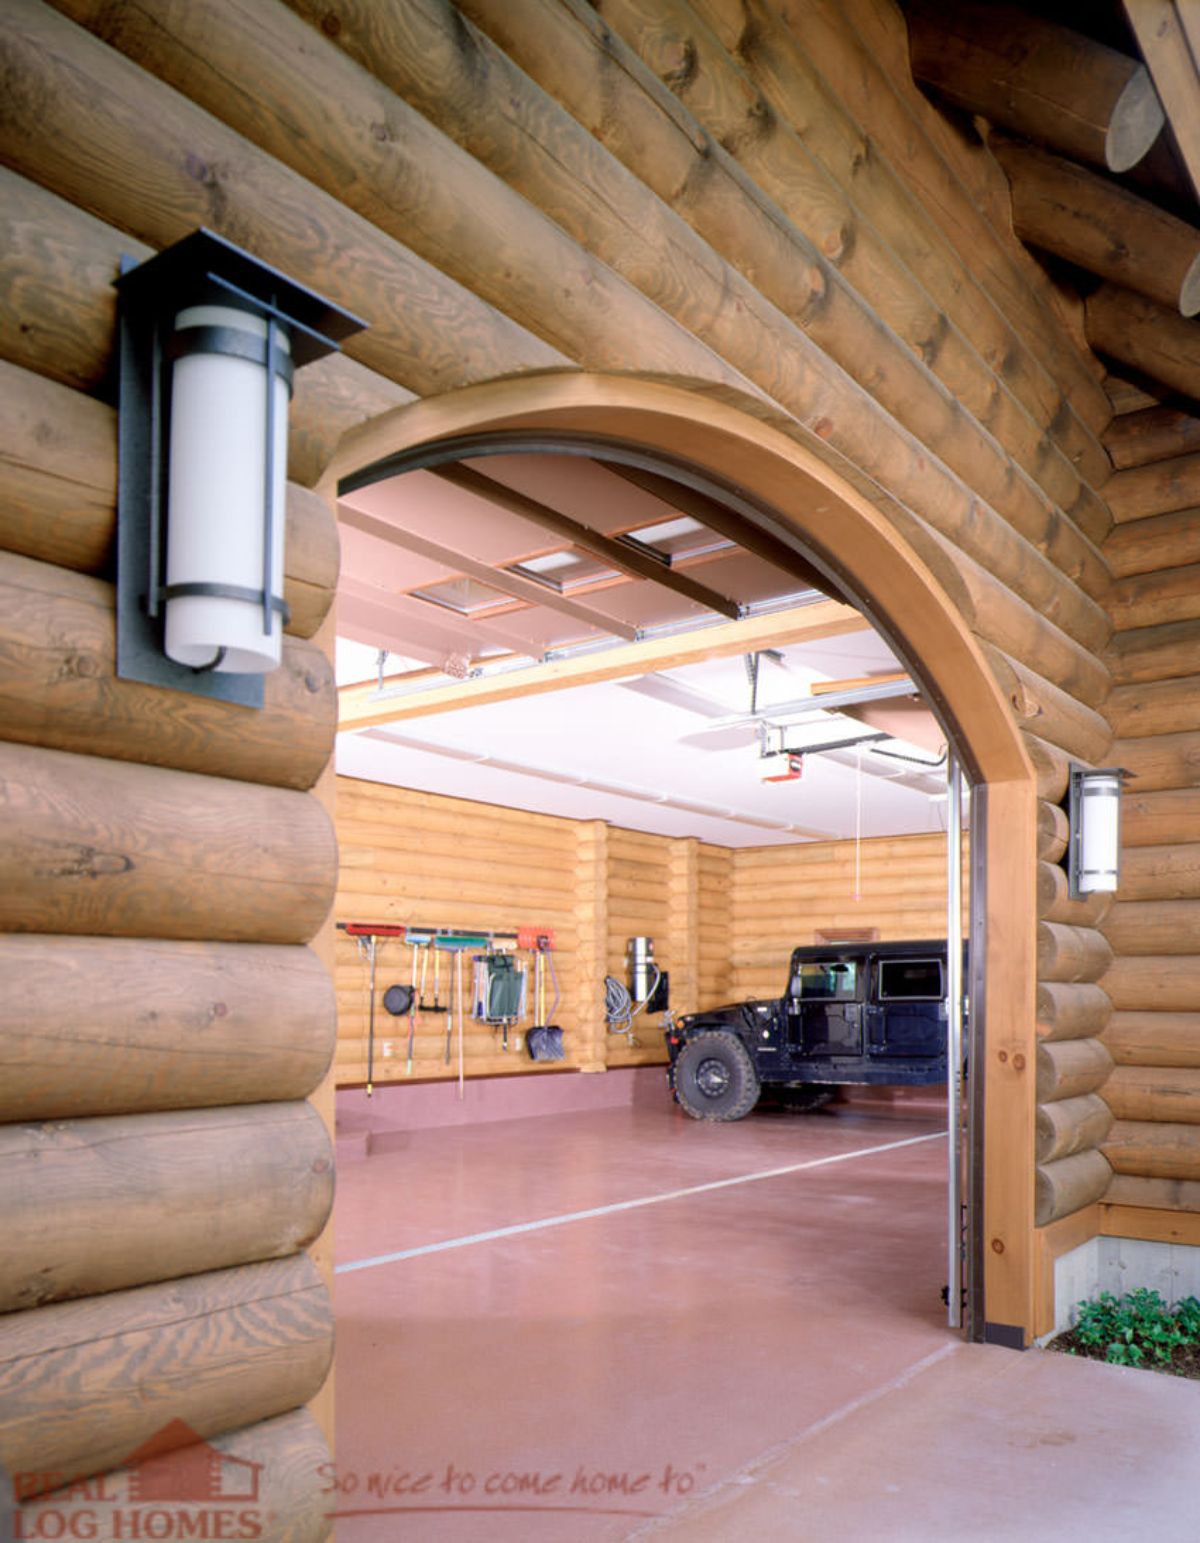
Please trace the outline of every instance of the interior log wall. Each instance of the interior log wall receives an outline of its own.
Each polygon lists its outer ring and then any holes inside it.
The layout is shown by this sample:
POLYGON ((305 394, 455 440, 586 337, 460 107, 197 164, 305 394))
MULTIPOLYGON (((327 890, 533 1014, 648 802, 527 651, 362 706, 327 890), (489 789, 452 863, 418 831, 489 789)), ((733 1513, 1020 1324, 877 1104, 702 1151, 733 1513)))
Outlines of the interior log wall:
MULTIPOLYGON (((339 921, 513 932, 519 926, 552 927, 562 1002, 555 1019, 564 1029, 564 1062, 531 1063, 516 1035, 505 1053, 500 1032, 468 1018, 464 1043, 466 1074, 470 1077, 663 1063, 662 1015, 638 1015, 633 1043, 607 1031, 603 1017, 604 975, 628 982, 627 943, 637 933, 654 938, 656 962, 669 973, 671 1006, 678 1013, 782 992, 791 948, 866 928, 884 940, 945 937, 945 837, 939 834, 851 841, 737 849, 500 807, 339 777, 337 826, 342 862, 335 910, 339 921)), ((447 1065, 445 1015, 417 1013, 412 1072, 407 1067, 408 1018, 393 1020, 380 1005, 387 985, 412 982, 413 951, 402 941, 382 940, 377 962, 374 1082, 381 1083, 457 1078, 457 1025, 447 1065)), ((338 935, 338 1082, 348 1086, 366 1081, 370 966, 350 936, 338 935)), ((449 954, 442 954, 440 1004, 448 1001, 449 954)), ((423 964, 426 1002, 433 1002, 433 966, 423 964)), ((470 1012, 470 968, 468 955, 465 1004, 470 1012)), ((527 1013, 519 1035, 535 1021, 527 1013)))

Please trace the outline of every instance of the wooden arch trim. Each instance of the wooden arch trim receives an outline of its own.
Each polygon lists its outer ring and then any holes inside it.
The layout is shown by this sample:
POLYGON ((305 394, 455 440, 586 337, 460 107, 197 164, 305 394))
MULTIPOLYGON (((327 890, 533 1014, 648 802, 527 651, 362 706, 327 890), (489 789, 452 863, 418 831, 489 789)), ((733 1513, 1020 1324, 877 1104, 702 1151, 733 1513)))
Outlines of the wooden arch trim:
POLYGON ((1019 730, 972 632, 932 573, 879 509, 795 437, 795 427, 760 399, 709 384, 669 379, 554 371, 489 382, 394 409, 345 435, 317 490, 334 501, 339 486, 443 442, 527 435, 532 442, 577 436, 658 458, 667 469, 690 469, 780 533, 882 632, 921 684, 950 735, 977 797, 973 895, 976 1013, 984 1025, 985 1063, 982 1255, 988 1337, 1010 1344, 1027 1344, 1033 1324, 1033 1072, 1034 1067, 1036 782, 1019 730))

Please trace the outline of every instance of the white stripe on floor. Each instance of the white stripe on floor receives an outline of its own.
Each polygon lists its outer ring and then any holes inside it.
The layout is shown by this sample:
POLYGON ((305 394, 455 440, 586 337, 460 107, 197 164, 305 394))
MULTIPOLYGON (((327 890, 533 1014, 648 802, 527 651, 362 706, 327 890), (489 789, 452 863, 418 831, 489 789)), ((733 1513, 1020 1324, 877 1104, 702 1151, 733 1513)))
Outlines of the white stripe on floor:
POLYGON ((890 1151, 945 1137, 946 1132, 942 1131, 736 1177, 714 1181, 668 1192, 509 1226, 337 1265, 334 1274, 344 1274, 444 1251, 514 1236, 745 1184, 774 1178, 890 1151))

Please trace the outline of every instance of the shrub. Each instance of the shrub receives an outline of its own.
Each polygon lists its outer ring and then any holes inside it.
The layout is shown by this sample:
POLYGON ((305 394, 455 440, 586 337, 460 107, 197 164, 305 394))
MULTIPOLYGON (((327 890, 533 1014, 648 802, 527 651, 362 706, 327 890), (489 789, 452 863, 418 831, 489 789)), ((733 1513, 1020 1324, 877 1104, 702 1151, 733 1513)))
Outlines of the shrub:
POLYGON ((1200 1300, 1191 1295, 1169 1308, 1157 1291, 1139 1287, 1119 1298, 1106 1291, 1096 1300, 1080 1302, 1075 1309, 1075 1327, 1070 1337, 1069 1353, 1083 1352, 1117 1365, 1170 1364, 1179 1347, 1200 1345, 1200 1300))

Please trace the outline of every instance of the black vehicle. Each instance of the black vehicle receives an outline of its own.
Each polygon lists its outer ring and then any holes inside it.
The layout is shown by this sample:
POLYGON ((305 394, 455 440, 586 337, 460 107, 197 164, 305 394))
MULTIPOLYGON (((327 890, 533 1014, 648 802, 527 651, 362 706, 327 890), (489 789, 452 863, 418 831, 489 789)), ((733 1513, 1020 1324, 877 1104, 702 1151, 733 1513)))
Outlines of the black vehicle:
POLYGON ((791 956, 785 996, 772 1001, 751 1000, 688 1015, 666 1025, 670 1085, 677 1101, 693 1118, 718 1121, 740 1120, 754 1108, 764 1085, 775 1085, 801 1107, 814 1107, 829 1098, 838 1084, 930 1085, 947 1081, 946 942, 936 940, 798 947, 791 956))

